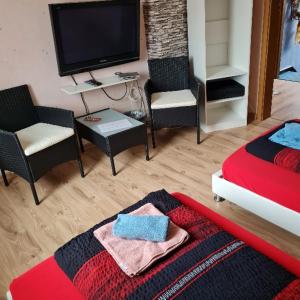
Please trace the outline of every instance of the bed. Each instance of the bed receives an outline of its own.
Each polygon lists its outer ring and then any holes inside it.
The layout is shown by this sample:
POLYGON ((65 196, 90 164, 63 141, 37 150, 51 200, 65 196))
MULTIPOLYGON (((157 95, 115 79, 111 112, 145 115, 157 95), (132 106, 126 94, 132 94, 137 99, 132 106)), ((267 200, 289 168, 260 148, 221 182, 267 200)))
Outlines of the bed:
MULTIPOLYGON (((224 161, 222 170, 212 175, 212 188, 216 201, 228 200, 257 215, 289 231, 300 237, 300 173, 296 173, 259 158, 247 152, 245 145, 224 161)), ((276 127, 265 133, 261 136, 266 136, 280 127, 276 127)))
MULTIPOLYGON (((60 300, 65 299, 80 300, 84 299, 63 271, 62 271, 54 257, 52 256, 22 275, 12 281, 7 295, 7 299, 19 300, 52 299, 60 300)), ((290 256, 249 232, 216 213, 189 197, 180 193, 174 193, 173 196, 182 204, 195 213, 201 215, 217 225, 220 229, 225 230, 236 238, 242 241, 260 253, 266 255, 270 262, 274 262, 290 272, 296 279, 293 284, 284 290, 285 294, 280 294, 277 299, 288 299, 287 296, 295 297, 300 296, 300 261, 290 256)), ((115 299, 113 296, 109 299, 115 299)))

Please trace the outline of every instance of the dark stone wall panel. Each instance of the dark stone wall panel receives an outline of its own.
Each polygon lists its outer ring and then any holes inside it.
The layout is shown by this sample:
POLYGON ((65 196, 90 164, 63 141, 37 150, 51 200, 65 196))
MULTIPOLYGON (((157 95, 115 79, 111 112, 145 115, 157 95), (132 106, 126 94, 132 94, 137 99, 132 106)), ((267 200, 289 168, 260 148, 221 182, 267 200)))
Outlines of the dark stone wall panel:
POLYGON ((149 59, 169 57, 176 57, 186 55, 188 55, 187 20, 187 5, 186 0, 174 0, 170 1, 160 0, 144 0, 144 12, 148 53, 149 59))

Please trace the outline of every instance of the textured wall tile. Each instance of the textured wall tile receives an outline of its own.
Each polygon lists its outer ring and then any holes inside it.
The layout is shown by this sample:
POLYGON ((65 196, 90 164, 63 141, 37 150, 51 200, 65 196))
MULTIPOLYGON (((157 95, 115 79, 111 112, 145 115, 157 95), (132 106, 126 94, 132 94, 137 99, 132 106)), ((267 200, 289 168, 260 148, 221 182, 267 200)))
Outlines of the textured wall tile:
POLYGON ((144 6, 144 10, 148 55, 150 59, 157 58, 182 56, 188 54, 187 27, 187 9, 186 0, 175 0, 171 1, 157 0, 145 0, 144 6))

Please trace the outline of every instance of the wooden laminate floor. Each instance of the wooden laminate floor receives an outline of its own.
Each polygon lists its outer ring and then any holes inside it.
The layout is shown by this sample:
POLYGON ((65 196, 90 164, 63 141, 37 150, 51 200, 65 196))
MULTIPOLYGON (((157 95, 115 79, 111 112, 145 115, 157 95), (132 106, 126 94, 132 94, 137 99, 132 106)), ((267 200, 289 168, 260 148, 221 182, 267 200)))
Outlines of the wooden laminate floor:
POLYGON ((296 82, 280 80, 274 80, 274 91, 277 93, 273 96, 272 111, 272 118, 280 120, 287 120, 291 119, 300 118, 300 83, 296 82))
POLYGON ((225 216, 292 255, 300 258, 300 239, 293 235, 226 201, 222 203, 214 203, 211 191, 211 174, 221 168, 223 160, 243 144, 264 131, 280 123, 278 119, 271 118, 261 123, 254 123, 244 128, 233 129, 204 136, 201 145, 195 145, 196 138, 194 129, 163 130, 159 134, 157 149, 151 151, 151 161, 147 162, 144 158, 144 151, 143 146, 133 148, 118 155, 115 160, 117 169, 119 173, 116 177, 112 177, 109 159, 92 145, 88 145, 87 149, 83 157, 84 164, 87 175, 84 179, 80 177, 76 163, 70 162, 55 168, 37 183, 37 190, 43 202, 39 207, 35 206, 28 183, 13 174, 8 175, 10 185, 7 189, 0 183, 0 265, 1 269, 0 278, 0 299, 4 298, 5 293, 11 280, 44 259, 53 254, 56 249, 74 236, 86 230, 101 220, 114 214, 123 208, 132 204, 143 197, 148 193, 163 188, 170 192, 178 191, 188 194, 212 209, 225 216))

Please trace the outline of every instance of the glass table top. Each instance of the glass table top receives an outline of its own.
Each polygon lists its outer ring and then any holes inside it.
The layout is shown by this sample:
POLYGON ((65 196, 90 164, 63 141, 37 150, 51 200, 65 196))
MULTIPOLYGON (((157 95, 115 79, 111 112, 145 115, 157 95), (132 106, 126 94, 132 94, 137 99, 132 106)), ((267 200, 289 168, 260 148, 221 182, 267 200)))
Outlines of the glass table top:
POLYGON ((96 122, 86 121, 85 118, 87 116, 80 117, 76 119, 77 121, 104 137, 107 137, 126 130, 143 125, 143 123, 130 117, 123 114, 112 109, 107 109, 91 114, 92 118, 93 117, 101 118, 101 120, 96 122), (123 129, 112 130, 110 131, 109 129, 119 125, 123 124, 123 129), (106 126, 101 126, 104 125, 106 126))

